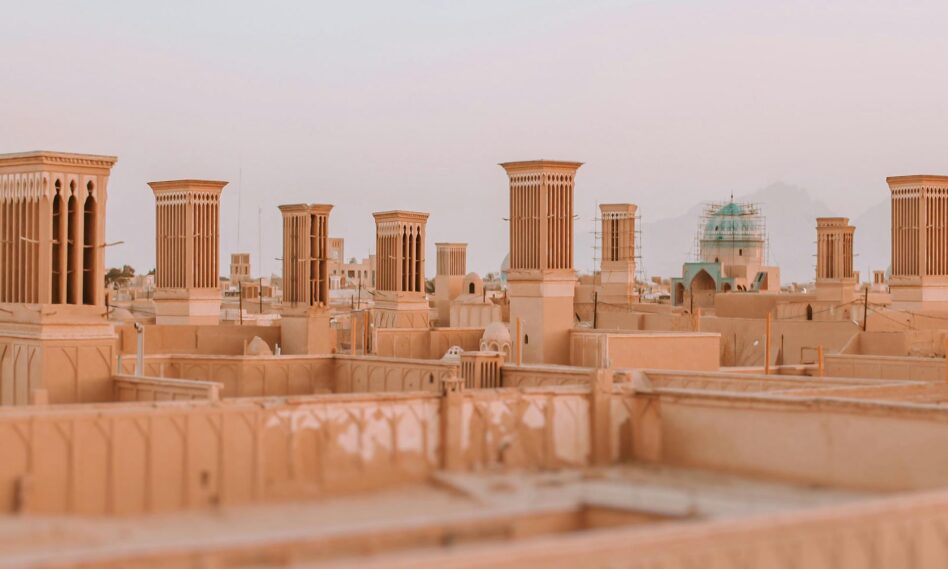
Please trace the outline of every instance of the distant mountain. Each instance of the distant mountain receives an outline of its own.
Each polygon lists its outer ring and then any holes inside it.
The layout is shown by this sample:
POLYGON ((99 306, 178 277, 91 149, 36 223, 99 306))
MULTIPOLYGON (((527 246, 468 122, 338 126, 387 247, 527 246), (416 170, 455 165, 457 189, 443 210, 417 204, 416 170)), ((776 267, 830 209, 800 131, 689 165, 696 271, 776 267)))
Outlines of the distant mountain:
POLYGON ((864 212, 851 222, 856 226, 855 241, 856 257, 854 261, 854 268, 862 273, 862 280, 867 281, 871 280, 871 273, 867 273, 868 270, 887 270, 891 262, 891 233, 890 200, 884 199, 864 212))
MULTIPOLYGON (((754 202, 759 203, 766 218, 769 241, 769 262, 781 267, 781 282, 809 282, 815 277, 815 217, 835 215, 825 203, 812 197, 805 189, 781 183, 775 183, 749 194, 735 197, 736 201, 754 202)), ((682 263, 691 260, 700 215, 704 204, 698 204, 678 217, 644 223, 642 237, 643 264, 647 275, 680 276, 682 263)), ((876 257, 885 258, 888 254, 888 237, 885 238, 885 253, 881 255, 875 231, 865 243, 873 252, 873 256, 863 255, 857 257, 855 270, 865 271, 865 261, 878 263, 876 257)), ((874 216, 878 217, 877 206, 866 212, 867 220, 857 222, 857 255, 860 250, 860 239, 870 232, 860 231, 860 227, 881 227, 874 216)), ((888 215, 888 203, 879 204, 885 207, 885 216, 888 215)), ((884 227, 888 227, 887 216, 884 227)))

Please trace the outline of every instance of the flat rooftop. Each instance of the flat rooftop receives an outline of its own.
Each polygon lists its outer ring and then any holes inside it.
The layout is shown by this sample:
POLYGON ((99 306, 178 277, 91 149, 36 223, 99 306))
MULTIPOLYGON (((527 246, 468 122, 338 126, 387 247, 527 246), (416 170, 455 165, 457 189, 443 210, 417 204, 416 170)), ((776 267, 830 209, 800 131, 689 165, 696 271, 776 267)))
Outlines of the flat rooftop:
MULTIPOLYGON (((148 557, 200 555, 202 551, 297 546, 304 551, 299 561, 356 559, 364 555, 438 547, 460 542, 503 541, 547 534, 594 530, 603 527, 741 517, 852 502, 872 495, 862 493, 780 484, 686 469, 631 464, 617 467, 535 473, 437 474, 430 483, 315 501, 236 507, 129 518, 32 517, 0 516, 0 569, 77 564, 101 564, 148 557)), ((267 563, 258 561, 255 567, 268 567, 267 563)))

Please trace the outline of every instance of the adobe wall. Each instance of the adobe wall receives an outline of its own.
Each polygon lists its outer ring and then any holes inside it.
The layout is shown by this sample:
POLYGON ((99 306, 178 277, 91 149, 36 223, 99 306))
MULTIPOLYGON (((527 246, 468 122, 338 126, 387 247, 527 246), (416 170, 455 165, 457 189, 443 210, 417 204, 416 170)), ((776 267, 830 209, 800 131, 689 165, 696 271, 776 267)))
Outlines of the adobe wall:
MULTIPOLYGON (((282 356, 206 356, 190 355, 150 356, 145 359, 145 376, 217 382, 222 385, 221 396, 225 398, 242 397, 306 395, 325 393, 344 393, 426 391, 440 393, 442 380, 459 373, 459 363, 445 363, 440 360, 418 360, 369 356, 335 355, 282 356)), ((129 357, 122 360, 123 373, 131 374, 134 367, 134 358, 129 357)))
MULTIPOLYGON (((779 350, 783 346, 783 364, 794 365, 814 359, 812 351, 801 354, 801 348, 822 345, 826 354, 841 350, 859 329, 851 321, 807 321, 803 319, 773 320, 772 327, 773 348, 771 356, 772 364, 777 362, 779 350)), ((766 320, 762 318, 728 318, 704 315, 700 319, 700 332, 720 333, 720 366, 760 366, 764 364, 766 320)), ((599 328, 629 331, 654 331, 687 332, 693 330, 693 321, 689 315, 653 313, 604 312, 599 314, 599 328)), ((652 367, 669 367, 665 364, 652 367)))
POLYGON ((684 370, 718 370, 720 357, 720 336, 716 334, 692 333, 596 331, 577 329, 571 332, 571 365, 590 368, 608 367, 613 368, 666 368, 671 367, 684 370))
POLYGON ((794 391, 795 396, 841 397, 846 398, 925 403, 939 403, 948 402, 948 384, 943 383, 915 382, 898 381, 898 382, 864 386, 836 386, 794 391))
MULTIPOLYGON (((281 343, 281 328, 277 326, 219 326, 177 325, 173 326, 145 325, 145 354, 193 354, 216 355, 242 355, 245 343, 249 343, 255 336, 259 336, 273 349, 277 343, 281 343)), ((133 325, 120 325, 115 327, 119 338, 119 353, 126 355, 134 355, 137 350, 136 332, 133 325)))
POLYGON ((421 391, 439 394, 442 390, 442 382, 447 378, 459 376, 459 362, 449 363, 438 360, 409 360, 397 358, 336 356, 335 360, 333 392, 337 393, 392 392, 421 391))
POLYGON ((455 405, 446 410, 447 397, 418 391, 412 392, 211 401, 177 401, 25 408, 0 414, 0 448, 4 448, 4 460, 0 462, 0 512, 103 514, 127 515, 305 498, 376 488, 425 479, 443 462, 453 469, 480 470, 487 468, 536 469, 588 465, 594 457, 593 405, 589 388, 462 391, 450 396, 455 405))
MULTIPOLYGON (((948 442, 948 420, 941 406, 833 398, 829 392, 795 397, 794 388, 858 387, 861 382, 694 372, 647 372, 645 380, 622 381, 607 372, 588 372, 584 384, 553 387, 451 391, 444 396, 424 391, 234 399, 15 408, 0 415, 0 443, 5 460, 0 463, 0 511, 130 514, 311 497, 425 479, 439 464, 450 470, 564 468, 633 460, 734 473, 798 483, 872 491, 920 490, 948 484, 948 454, 930 451, 948 442), (691 382, 689 389, 674 388, 682 382, 691 382)), ((578 381, 577 369, 549 367, 549 376, 578 381)), ((540 369, 505 369, 505 374, 540 376, 540 369)), ((388 388, 382 379, 365 383, 367 389, 388 388)), ((342 359, 341 366, 364 362, 342 359)))
POLYGON ((96 402, 104 402, 112 400, 112 385, 111 378, 114 372, 115 337, 93 338, 32 338, 0 337, 0 406, 29 404, 32 390, 45 390, 48 401, 55 404, 96 402))
POLYGON ((506 388, 537 387, 546 387, 566 385, 585 385, 589 380, 591 369, 583 367, 536 365, 527 364, 518 366, 507 362, 501 369, 502 386, 506 388))
POLYGON ((848 346, 847 353, 866 355, 893 356, 934 357, 945 357, 945 347, 946 330, 913 330, 904 328, 896 331, 877 331, 859 332, 858 337, 848 346))
POLYGON ((793 294, 781 293, 777 294, 757 293, 748 294, 742 293, 732 293, 728 294, 715 294, 714 309, 715 315, 724 318, 765 318, 767 314, 775 310, 779 305, 790 304, 802 304, 804 308, 807 303, 815 304, 816 296, 812 294, 793 294))
POLYGON ((467 351, 475 351, 479 349, 480 339, 484 332, 484 328, 439 328, 421 329, 377 328, 375 334, 374 354, 383 357, 393 357, 419 359, 441 359, 451 346, 458 346, 467 351))
POLYGON ((114 402, 152 401, 176 401, 205 400, 216 401, 220 399, 220 392, 221 384, 210 382, 162 378, 153 378, 120 375, 113 378, 114 402))
MULTIPOLYGON (((563 535, 542 536, 530 541, 479 545, 475 551, 464 548, 445 548, 413 552, 394 557, 359 559, 360 569, 430 569, 459 568, 522 569, 556 567, 593 567, 685 569, 703 568, 728 569, 762 568, 863 569, 870 567, 948 567, 948 548, 944 548, 945 528, 948 524, 948 491, 862 501, 857 503, 801 511, 695 523, 669 523, 563 535)), ((340 563, 328 567, 355 567, 355 563, 340 563)))
MULTIPOLYGON (((920 310, 908 311, 893 309, 884 309, 878 308, 874 311, 870 310, 868 314, 868 328, 869 332, 876 331, 903 332, 909 330, 927 330, 944 331, 948 326, 948 312, 927 310, 920 310)), ((870 296, 870 308, 874 307, 870 296)))
POLYGON ((832 377, 855 377, 879 379, 926 381, 927 382, 944 382, 946 378, 945 362, 944 358, 922 358, 903 356, 881 356, 850 354, 838 354, 824 356, 825 368, 825 375, 832 377))
POLYGON ((894 382, 883 382, 861 379, 781 375, 767 375, 749 370, 729 370, 716 373, 695 372, 675 370, 648 370, 642 373, 650 388, 689 389, 698 389, 708 391, 717 391, 751 393, 773 392, 794 395, 801 391, 812 390, 824 390, 832 388, 855 388, 900 385, 894 382))
POLYGON ((662 463, 679 466, 708 469, 806 484, 832 486, 871 491, 905 491, 939 487, 948 484, 948 454, 929 451, 948 443, 948 420, 943 409, 933 405, 924 405, 806 398, 778 400, 759 395, 701 393, 692 391, 666 389, 653 396, 660 406, 662 463))
MULTIPOLYGON (((334 385, 336 364, 333 355, 281 356, 246 356, 176 355, 148 356, 144 362, 144 376, 149 377, 161 377, 216 382, 222 385, 221 396, 225 398, 242 397, 304 395, 320 393, 331 393, 334 385)), ((135 356, 128 356, 122 359, 122 370, 126 375, 134 372, 135 356)))
POLYGON ((330 396, 261 401, 235 400, 214 403, 185 402, 37 408, 0 413, 0 448, 4 449, 4 460, 0 462, 0 512, 103 514, 126 515, 302 498, 381 487, 427 478, 439 462, 439 398, 417 392, 405 394, 330 396))
POLYGON ((591 463, 591 405, 588 388, 559 388, 555 390, 539 388, 516 389, 495 389, 468 391, 464 393, 460 409, 463 427, 460 434, 460 456, 457 466, 462 470, 477 470, 504 468, 523 469, 552 469, 587 466, 591 463))

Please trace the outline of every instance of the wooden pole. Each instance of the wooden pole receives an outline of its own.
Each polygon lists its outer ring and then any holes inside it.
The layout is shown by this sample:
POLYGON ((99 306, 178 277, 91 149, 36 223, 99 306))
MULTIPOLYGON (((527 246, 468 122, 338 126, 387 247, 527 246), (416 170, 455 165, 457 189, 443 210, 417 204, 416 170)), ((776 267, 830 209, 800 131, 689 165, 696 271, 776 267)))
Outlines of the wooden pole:
POLYGON ((594 306, 593 325, 593 329, 597 329, 598 321, 598 291, 594 291, 594 306))
POLYGON ((350 315, 350 352, 352 355, 356 355, 356 313, 353 311, 350 315))
POLYGON ((239 306, 239 322, 241 326, 243 323, 242 306, 243 308, 242 286, 242 283, 238 279, 238 284, 239 306))
POLYGON ((868 301, 868 296, 869 288, 868 285, 865 289, 864 300, 864 310, 863 331, 867 331, 867 323, 868 301))
POLYGON ((818 371, 818 376, 823 377, 825 372, 824 361, 824 350, 822 345, 817 346, 818 371))
POLYGON ((765 350, 765 374, 770 374, 770 356, 771 352, 772 330, 772 313, 768 312, 766 320, 765 350))
POLYGON ((368 310, 363 310, 363 355, 367 355, 369 348, 369 314, 368 310))
POLYGON ((518 317, 516 320, 516 364, 520 367, 522 364, 522 357, 523 343, 522 345, 521 319, 518 317))

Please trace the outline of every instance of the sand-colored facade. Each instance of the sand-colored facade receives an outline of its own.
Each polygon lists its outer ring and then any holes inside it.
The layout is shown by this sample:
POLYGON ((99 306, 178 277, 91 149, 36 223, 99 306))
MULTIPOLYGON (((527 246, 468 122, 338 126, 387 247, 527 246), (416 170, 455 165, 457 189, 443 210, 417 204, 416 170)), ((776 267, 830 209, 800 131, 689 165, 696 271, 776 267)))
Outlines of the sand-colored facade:
POLYGON ((508 275, 511 322, 520 322, 522 354, 518 356, 525 362, 567 363, 570 331, 574 322, 572 306, 575 293, 576 276, 573 264, 574 221, 573 193, 576 172, 583 163, 559 161, 536 160, 501 164, 508 176, 510 192, 510 269, 508 275))
POLYGON ((425 231, 428 213, 403 211, 375 212, 376 230, 377 269, 374 318, 376 328, 427 328, 430 323, 430 316, 425 294, 425 231))
POLYGON ((436 243, 436 272, 434 280, 434 300, 439 325, 446 326, 451 322, 451 302, 461 294, 471 294, 475 292, 468 282, 468 290, 461 289, 467 273, 467 243, 436 243))
MULTIPOLYGON (((581 163, 543 160, 503 163, 509 200, 510 240, 506 288, 491 290, 468 268, 466 243, 437 241, 433 293, 425 289, 427 214, 400 210, 376 213, 376 289, 348 305, 331 302, 332 276, 344 258, 342 238, 330 238, 330 205, 283 204, 282 303, 258 308, 267 321, 220 323, 219 198, 224 182, 185 180, 150 183, 158 206, 156 288, 153 314, 147 298, 106 305, 103 260, 106 188, 115 157, 40 152, 0 156, 0 567, 538 567, 588 565, 624 567, 940 567, 946 565, 943 524, 948 513, 948 461, 938 446, 948 438, 947 314, 939 299, 939 266, 948 262, 948 233, 940 232, 941 176, 889 177, 893 200, 893 277, 862 284, 853 267, 853 231, 847 218, 816 218, 815 291, 773 291, 760 250, 715 240, 719 281, 687 289, 697 302, 648 302, 636 283, 636 206, 628 202, 600 206, 603 257, 597 274, 577 278, 574 255, 575 178, 581 163)), ((731 230, 732 216, 718 216, 708 236, 731 230)), ((231 263, 236 281, 250 271, 242 257, 231 263)))
POLYGON ((154 299, 157 323, 169 325, 186 324, 218 324, 222 294, 220 282, 219 244, 220 238, 220 195, 227 182, 221 181, 187 179, 150 182, 156 203, 156 290, 154 299))

